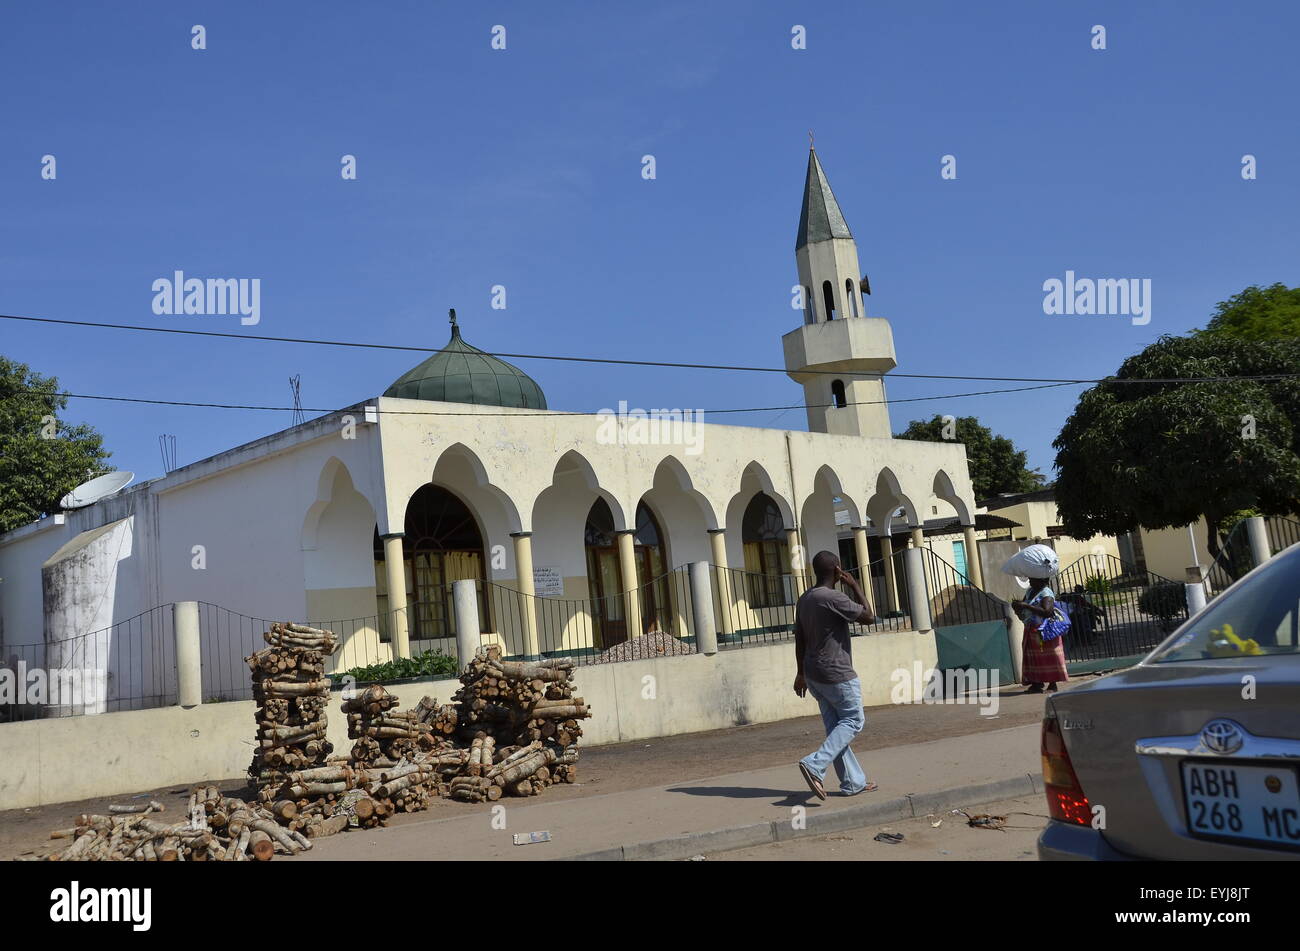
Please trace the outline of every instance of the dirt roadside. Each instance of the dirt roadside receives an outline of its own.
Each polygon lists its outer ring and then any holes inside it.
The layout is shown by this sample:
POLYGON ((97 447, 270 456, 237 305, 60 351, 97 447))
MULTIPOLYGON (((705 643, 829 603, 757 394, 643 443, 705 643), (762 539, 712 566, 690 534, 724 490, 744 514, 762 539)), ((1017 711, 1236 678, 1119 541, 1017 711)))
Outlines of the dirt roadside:
MULTIPOLYGON (((792 764, 818 746, 824 734, 819 717, 810 717, 582 749, 578 784, 550 787, 545 794, 546 799, 564 799, 629 790, 791 763, 793 789, 799 784, 792 764)), ((866 728, 853 745, 855 752, 869 764, 871 750, 1036 723, 1043 716, 1043 695, 1026 695, 1021 687, 1004 689, 996 716, 981 716, 979 706, 954 704, 868 707, 866 728)), ((167 816, 182 816, 190 786, 208 782, 231 796, 252 796, 244 778, 196 777, 191 784, 107 797, 0 812, 0 859, 11 859, 48 843, 49 832, 72 826, 81 813, 104 813, 108 805, 148 797, 164 803, 167 816)), ((399 814, 389 825, 451 816, 483 809, 481 805, 438 799, 425 813, 399 814)))

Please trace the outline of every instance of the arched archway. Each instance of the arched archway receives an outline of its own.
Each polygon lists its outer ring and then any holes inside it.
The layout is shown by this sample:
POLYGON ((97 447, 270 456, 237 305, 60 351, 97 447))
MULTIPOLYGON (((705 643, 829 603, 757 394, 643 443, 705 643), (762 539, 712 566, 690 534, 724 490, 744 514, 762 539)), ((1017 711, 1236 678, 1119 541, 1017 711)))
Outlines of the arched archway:
MULTIPOLYGON (((483 534, 474 512, 458 495, 439 485, 427 483, 415 492, 408 502, 404 519, 403 570, 407 592, 408 629, 412 640, 432 640, 455 636, 455 619, 452 607, 451 583, 460 580, 487 581, 483 534)), ((381 620, 387 617, 389 598, 382 543, 376 526, 374 537, 376 593, 381 620)), ((480 632, 492 630, 487 600, 481 583, 478 589, 480 632)), ((381 626, 381 632, 387 640, 388 631, 381 626)))
POLYGON ((665 576, 668 570, 667 552, 661 527, 651 508, 643 501, 638 503, 633 541, 633 554, 639 591, 638 604, 640 616, 630 627, 627 616, 614 515, 604 498, 597 498, 590 508, 584 530, 584 544, 587 560, 588 579, 593 601, 593 621, 599 646, 606 648, 648 631, 671 630, 673 611, 670 592, 665 576))
POLYGON ((790 569, 790 554, 786 538, 786 525, 780 509, 775 500, 762 491, 753 496, 747 505, 741 520, 741 536, 748 589, 747 594, 750 606, 754 608, 767 608, 793 603, 793 581, 790 569))

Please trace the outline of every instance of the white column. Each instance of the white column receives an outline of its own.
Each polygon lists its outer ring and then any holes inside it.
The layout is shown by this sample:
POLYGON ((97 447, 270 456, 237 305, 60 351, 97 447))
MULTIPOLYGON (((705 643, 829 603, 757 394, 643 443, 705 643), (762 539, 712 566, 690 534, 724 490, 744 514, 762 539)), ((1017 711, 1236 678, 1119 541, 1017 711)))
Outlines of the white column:
POLYGON ((859 580, 864 592, 870 600, 871 594, 871 587, 869 561, 869 547, 867 541, 867 532, 865 527, 856 526, 852 528, 856 557, 860 567, 859 574, 859 580))
POLYGON ((477 592, 477 581, 466 579, 453 582, 453 607, 456 626, 457 662, 459 670, 463 672, 475 655, 481 642, 477 592))
POLYGON ((1247 519, 1247 533, 1251 554, 1253 567, 1257 567, 1271 558, 1271 547, 1268 539, 1265 521, 1263 517, 1255 516, 1247 519))
POLYGON ((178 705, 186 708, 200 705, 202 701, 201 651, 198 603, 194 601, 175 602, 173 609, 173 622, 177 671, 178 705))
POLYGON ((695 562, 690 564, 689 575, 694 630, 697 650, 701 654, 712 655, 717 653, 717 631, 714 620, 712 591, 708 562, 695 562))
POLYGON ((967 570, 970 580, 974 586, 982 590, 984 589, 984 580, 982 574, 982 565, 980 560, 974 525, 962 525, 966 551, 967 570))
POLYGON ((734 634, 735 628, 734 620, 735 604, 731 573, 728 568, 725 529, 710 529, 709 534, 713 565, 718 569, 718 588, 719 604, 722 617, 720 626, 724 636, 734 634))
POLYGON ((912 547, 919 549, 924 548, 924 541, 923 528, 920 526, 910 526, 910 537, 912 547))
POLYGON ((534 572, 531 545, 531 532, 512 533, 517 574, 518 591, 522 592, 520 610, 523 626, 523 651, 525 660, 537 660, 541 657, 537 631, 534 572))
POLYGON ((905 556, 906 580, 909 598, 912 629, 919 633, 926 633, 932 630, 932 625, 924 575, 922 555, 919 546, 906 549, 905 556))
POLYGON ((410 658, 408 609, 404 563, 403 536, 400 532, 383 536, 385 569, 388 591, 389 627, 393 652, 396 658, 410 658))
POLYGON ((624 592, 624 605, 626 625, 629 639, 643 634, 638 585, 635 561, 635 548, 634 531, 626 530, 617 533, 621 579, 624 592))
POLYGON ((785 531, 786 536, 787 552, 790 559, 791 574, 793 575, 794 592, 796 599, 802 594, 806 586, 805 577, 805 568, 807 557, 802 546, 797 528, 790 528, 785 531))
POLYGON ((886 601, 885 609, 886 613, 899 611, 898 587, 894 562, 892 540, 889 534, 880 535, 881 546, 884 562, 885 597, 886 601))

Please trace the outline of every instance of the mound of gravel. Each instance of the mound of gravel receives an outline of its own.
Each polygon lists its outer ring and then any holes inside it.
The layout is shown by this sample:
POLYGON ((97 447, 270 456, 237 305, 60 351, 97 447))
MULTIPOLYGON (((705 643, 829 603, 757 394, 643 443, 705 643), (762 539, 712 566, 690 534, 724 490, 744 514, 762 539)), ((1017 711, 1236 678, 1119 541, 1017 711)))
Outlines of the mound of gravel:
POLYGON ((694 653, 694 647, 667 633, 661 632, 651 632, 628 640, 611 647, 598 655, 597 662, 617 662, 653 658, 663 656, 685 655, 694 653))

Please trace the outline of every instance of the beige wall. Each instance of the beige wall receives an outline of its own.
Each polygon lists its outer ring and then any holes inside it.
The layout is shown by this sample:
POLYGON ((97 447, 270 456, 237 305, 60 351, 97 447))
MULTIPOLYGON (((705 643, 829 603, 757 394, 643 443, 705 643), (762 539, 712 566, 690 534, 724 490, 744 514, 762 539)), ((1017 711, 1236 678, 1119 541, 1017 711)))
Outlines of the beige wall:
MULTIPOLYGON (((242 701, 66 718, 0 724, 0 810, 125 793, 243 775, 251 759, 255 702, 242 701)), ((578 691, 593 709, 582 743, 589 746, 815 715, 816 702, 793 694, 794 661, 792 643, 727 651, 711 657, 696 655, 581 667, 575 676, 578 691)), ((854 663, 862 678, 864 706, 890 703, 892 671, 920 661, 927 669, 938 660, 933 636, 905 632, 870 635, 853 639, 854 663)), ((427 694, 447 703, 459 682, 449 680, 394 687, 405 709, 427 694)), ((338 755, 350 751, 345 719, 332 702, 327 733, 338 755)))
MULTIPOLYGON (((1192 545, 1187 527, 1183 527, 1150 531, 1142 528, 1141 535, 1147 570, 1174 581, 1184 581, 1187 568, 1193 565, 1192 545)), ((1193 527, 1196 540, 1196 559, 1202 566, 1210 564, 1206 522, 1201 518, 1193 527)))

